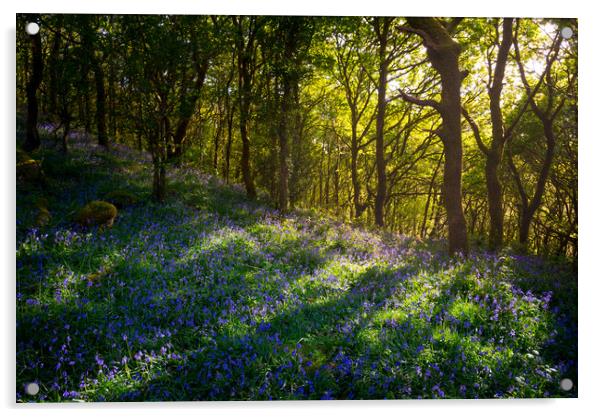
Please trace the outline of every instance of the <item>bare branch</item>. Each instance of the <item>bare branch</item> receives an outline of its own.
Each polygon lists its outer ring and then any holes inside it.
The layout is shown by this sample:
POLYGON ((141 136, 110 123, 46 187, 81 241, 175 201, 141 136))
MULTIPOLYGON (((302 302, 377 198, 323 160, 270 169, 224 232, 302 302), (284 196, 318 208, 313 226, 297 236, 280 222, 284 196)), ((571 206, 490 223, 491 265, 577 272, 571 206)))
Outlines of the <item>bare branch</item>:
POLYGON ((419 106, 428 106, 440 111, 440 103, 434 100, 427 99, 425 100, 415 97, 406 93, 402 90, 398 88, 399 95, 403 100, 419 106))
POLYGON ((479 148, 485 155, 488 155, 490 151, 481 139, 480 130, 477 124, 464 107, 462 107, 461 110, 464 117, 469 124, 472 130, 479 148))

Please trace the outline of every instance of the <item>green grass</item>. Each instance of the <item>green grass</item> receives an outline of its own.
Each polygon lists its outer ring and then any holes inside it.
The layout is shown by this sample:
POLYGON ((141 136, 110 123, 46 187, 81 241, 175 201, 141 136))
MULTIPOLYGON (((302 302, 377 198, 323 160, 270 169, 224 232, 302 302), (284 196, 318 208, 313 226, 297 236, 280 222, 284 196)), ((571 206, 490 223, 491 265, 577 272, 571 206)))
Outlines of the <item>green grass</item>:
POLYGON ((472 253, 469 257, 449 258, 440 242, 420 242, 396 234, 368 231, 329 219, 315 212, 284 214, 246 199, 242 190, 189 168, 169 168, 169 200, 161 206, 150 201, 151 166, 145 156, 123 148, 108 152, 80 145, 68 157, 46 148, 33 155, 42 160, 47 179, 46 185, 17 184, 17 401, 107 401, 432 398, 557 397, 577 396, 576 309, 576 278, 567 264, 511 254, 472 253), (73 216, 79 208, 115 189, 124 189, 140 198, 140 203, 120 210, 112 228, 83 228, 74 224, 73 216), (47 227, 34 227, 37 198, 46 197, 52 218, 47 227), (24 393, 24 385, 34 380, 42 391, 33 397, 24 393), (558 382, 567 376, 576 384, 572 391, 562 392, 558 382))

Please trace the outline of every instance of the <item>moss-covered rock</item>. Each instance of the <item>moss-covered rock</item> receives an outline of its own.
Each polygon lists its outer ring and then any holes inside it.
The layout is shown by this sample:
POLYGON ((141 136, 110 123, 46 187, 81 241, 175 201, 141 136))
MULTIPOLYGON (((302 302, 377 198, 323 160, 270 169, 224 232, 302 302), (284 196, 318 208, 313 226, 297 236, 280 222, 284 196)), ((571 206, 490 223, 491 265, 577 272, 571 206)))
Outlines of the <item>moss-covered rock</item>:
POLYGON ((98 225, 111 227, 117 214, 117 208, 111 203, 104 201, 94 201, 81 208, 76 216, 76 222, 83 226, 89 226, 98 225))
POLYGON ((50 221, 52 217, 52 216, 48 209, 43 207, 38 207, 38 212, 35 219, 35 225, 38 227, 42 227, 47 225, 50 221))
POLYGON ((17 164, 28 161, 33 159, 28 153, 20 149, 17 149, 16 156, 16 160, 17 164))
POLYGON ((40 197, 36 199, 35 206, 40 209, 48 209, 48 200, 44 197, 40 197))
POLYGON ((42 167, 39 161, 33 159, 29 159, 21 162, 18 162, 16 167, 18 179, 27 182, 35 182, 43 180, 43 176, 42 167))
POLYGON ((124 190, 115 190, 110 192, 105 195, 105 199, 120 209, 126 207, 135 205, 139 202, 139 198, 134 194, 128 191, 124 190))

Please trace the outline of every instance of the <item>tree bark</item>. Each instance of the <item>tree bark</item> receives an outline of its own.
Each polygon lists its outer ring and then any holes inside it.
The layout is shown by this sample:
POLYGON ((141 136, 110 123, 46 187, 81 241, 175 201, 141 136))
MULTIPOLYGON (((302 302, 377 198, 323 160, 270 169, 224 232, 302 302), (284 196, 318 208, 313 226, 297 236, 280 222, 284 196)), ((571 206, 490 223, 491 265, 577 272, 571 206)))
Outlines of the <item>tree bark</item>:
POLYGON ((29 35, 31 40, 32 64, 31 75, 26 87, 27 99, 26 139, 23 148, 29 152, 39 148, 40 142, 39 133, 37 129, 38 111, 37 91, 42 81, 43 69, 43 63, 41 39, 40 33, 33 35, 29 35))
POLYGON ((97 59, 94 59, 93 64, 93 69, 95 78, 96 90, 96 116, 98 139, 98 144, 108 149, 109 145, 106 128, 106 99, 104 83, 104 75, 100 64, 97 59))
POLYGON ((468 245, 466 225, 462 204, 462 159, 463 155, 461 131, 461 113, 460 88, 464 77, 459 68, 460 45, 454 41, 445 27, 434 18, 407 18, 408 24, 420 33, 423 38, 429 60, 442 79, 441 101, 436 106, 442 118, 442 126, 439 134, 443 141, 445 158, 444 167, 443 189, 444 205, 447 213, 449 254, 468 252, 468 245))
POLYGON ((289 128, 288 123, 288 118, 290 94, 290 81, 288 76, 285 75, 283 85, 283 94, 281 98, 280 114, 280 118, 278 130, 279 146, 279 183, 278 206, 281 211, 286 211, 288 207, 289 194, 288 193, 288 160, 289 156, 288 137, 289 128))
POLYGON ((360 218, 366 208, 367 205, 360 202, 360 196, 361 192, 359 179, 358 174, 358 158, 359 150, 357 132, 357 124, 352 124, 351 153, 351 175, 353 191, 354 215, 356 219, 360 218))
POLYGON ((171 159, 174 158, 178 158, 182 155, 184 140, 186 136, 187 129, 193 115, 204 84, 209 64, 209 59, 205 57, 201 59, 197 57, 195 51, 194 58, 196 69, 196 77, 193 89, 193 94, 189 97, 185 96, 181 98, 182 99, 179 118, 177 126, 173 136, 173 147, 172 152, 167 156, 171 159))
POLYGON ((48 61, 48 65, 49 83, 48 87, 49 101, 49 110, 52 115, 56 115, 59 113, 58 104, 58 71, 57 67, 59 58, 61 43, 62 20, 62 16, 58 15, 57 20, 56 31, 53 37, 52 47, 50 53, 48 61))
POLYGON ((506 18, 503 22, 503 33, 496 63, 492 85, 489 90, 492 133, 492 144, 486 156, 486 180, 488 196, 488 208, 490 220, 489 237, 489 249, 497 249, 503 245, 503 223, 504 219, 502 187, 499 177, 499 167, 503 158, 504 148, 508 137, 505 133, 502 113, 500 103, 506 64, 512 42, 512 18, 506 18))
POLYGON ((374 27, 377 33, 379 45, 379 70, 377 107, 376 126, 376 156, 377 178, 377 187, 375 201, 375 224, 380 227, 384 227, 384 209, 386 198, 387 187, 384 135, 384 128, 386 112, 386 93, 388 73, 387 41, 388 41, 391 18, 375 18, 374 27))
POLYGON ((239 123, 242 146, 242 151, 240 167, 248 199, 256 199, 256 191, 250 165, 250 140, 248 130, 249 114, 252 95, 252 80, 253 76, 251 67, 252 62, 255 58, 255 32, 257 28, 254 27, 255 21, 248 22, 250 26, 245 41, 245 33, 243 33, 243 19, 254 19, 251 17, 240 17, 237 19, 233 18, 235 23, 238 27, 237 50, 238 54, 238 67, 239 105, 239 123))

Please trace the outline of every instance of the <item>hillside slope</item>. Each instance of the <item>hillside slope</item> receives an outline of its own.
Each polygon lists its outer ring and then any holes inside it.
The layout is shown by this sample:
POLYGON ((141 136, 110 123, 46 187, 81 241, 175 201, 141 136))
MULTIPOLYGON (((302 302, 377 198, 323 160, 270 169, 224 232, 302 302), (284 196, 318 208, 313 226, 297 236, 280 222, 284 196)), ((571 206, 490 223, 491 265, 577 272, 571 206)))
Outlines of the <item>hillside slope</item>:
POLYGON ((118 146, 111 153, 80 143, 67 158, 51 150, 39 151, 47 179, 45 186, 17 183, 17 401, 103 401, 154 400, 455 398, 577 396, 577 388, 564 392, 559 381, 567 377, 577 384, 576 277, 568 267, 534 258, 508 254, 474 254, 466 258, 448 258, 438 242, 420 242, 403 236, 378 234, 333 221, 318 214, 281 214, 260 204, 247 201, 242 191, 189 168, 170 169, 168 203, 159 206, 149 201, 151 170, 147 156, 118 146), (119 188, 139 196, 141 203, 120 209, 113 227, 83 229, 71 221, 78 208, 119 188), (52 219, 44 228, 33 228, 38 198, 45 197, 52 219), (35 397, 25 394, 24 385, 36 381, 42 390, 35 397))

